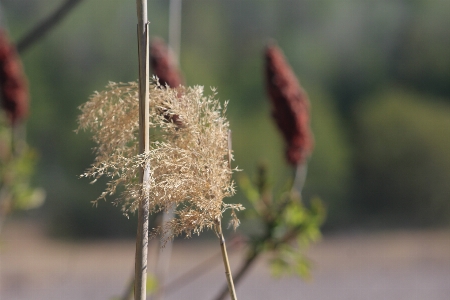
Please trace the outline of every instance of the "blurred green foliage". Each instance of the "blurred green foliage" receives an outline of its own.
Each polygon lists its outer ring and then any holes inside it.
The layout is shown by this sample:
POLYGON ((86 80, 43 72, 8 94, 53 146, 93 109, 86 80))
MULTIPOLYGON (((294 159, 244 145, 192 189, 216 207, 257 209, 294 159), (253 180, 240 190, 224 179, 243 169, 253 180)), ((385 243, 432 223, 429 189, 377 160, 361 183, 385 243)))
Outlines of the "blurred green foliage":
POLYGON ((246 260, 236 276, 241 277, 241 272, 245 272, 247 267, 259 256, 264 253, 271 253, 271 267, 274 275, 279 276, 285 274, 295 274, 304 278, 309 278, 310 262, 305 255, 306 248, 321 237, 320 228, 325 218, 325 209, 322 202, 317 198, 311 200, 307 206, 296 190, 290 187, 275 196, 268 178, 268 167, 264 164, 259 164, 255 181, 251 181, 247 175, 241 174, 238 182, 243 193, 251 204, 243 213, 244 221, 251 221, 256 224, 250 232, 246 260))
POLYGON ((34 172, 37 159, 37 155, 35 150, 30 148, 23 139, 23 128, 19 125, 13 129, 4 113, 0 113, 0 227, 8 215, 14 212, 36 208, 42 205, 45 199, 45 191, 41 188, 34 188, 30 182, 34 172))
MULTIPOLYGON (((189 85, 217 86, 221 99, 230 101, 228 112, 233 132, 234 163, 252 175, 254 165, 262 159, 268 162, 276 191, 281 190, 281 184, 291 177, 293 172, 284 161, 284 145, 272 121, 263 83, 263 47, 270 38, 276 39, 312 100, 312 123, 316 144, 309 166, 304 195, 307 200, 317 194, 327 207, 329 214, 326 225, 330 228, 352 225, 368 216, 392 211, 397 200, 407 202, 407 210, 396 208, 397 220, 409 224, 445 224, 445 204, 450 195, 443 186, 450 178, 444 167, 450 155, 441 149, 448 140, 447 131, 439 129, 428 134, 423 132, 432 125, 420 120, 450 118, 447 107, 450 103, 450 40, 449 32, 450 2, 437 0, 321 1, 286 0, 192 0, 183 2, 180 66, 189 85), (398 133, 397 139, 392 137, 397 130, 395 121, 376 125, 383 114, 369 116, 369 106, 380 101, 380 92, 394 85, 401 87, 412 98, 421 98, 421 107, 428 113, 414 115, 410 107, 411 121, 401 123, 404 134, 398 133), (429 146, 396 157, 390 146, 372 148, 391 139, 402 154, 407 144, 429 146), (382 185, 384 192, 380 194, 372 179, 384 165, 383 177, 390 178, 390 184, 382 185), (417 182, 409 194, 404 194, 406 182, 417 182), (441 109, 436 109, 434 96, 441 97, 441 109)), ((22 56, 29 81, 32 98, 27 140, 39 152, 41 157, 34 183, 47 189, 47 200, 40 214, 52 220, 52 227, 62 235, 91 236, 112 236, 134 232, 133 224, 108 202, 95 210, 90 203, 101 191, 101 184, 92 186, 77 178, 92 161, 92 145, 87 134, 75 135, 77 108, 93 91, 102 89, 109 81, 130 81, 137 79, 136 13, 134 1, 112 0, 84 0, 62 23, 22 56)), ((63 0, 1 0, 2 24, 7 26, 11 37, 17 40, 58 6, 63 0)), ((168 0, 151 0, 149 4, 150 34, 168 39, 168 0)), ((246 201, 240 193, 231 202, 246 201)), ((389 103, 378 109, 392 109, 389 103)), ((412 106, 408 101, 403 101, 399 105, 412 106)))
POLYGON ((351 183, 353 167, 352 164, 352 150, 347 131, 343 122, 340 118, 335 101, 328 95, 322 91, 311 88, 308 93, 311 100, 312 111, 311 118, 312 123, 311 125, 315 140, 315 149, 308 165, 308 172, 306 182, 303 193, 305 199, 312 198, 318 196, 325 202, 327 210, 328 218, 327 216, 328 227, 336 227, 347 225, 352 212, 350 199, 351 195, 351 183))
POLYGON ((450 107, 440 99, 414 93, 403 89, 392 88, 371 97, 362 103, 357 111, 358 136, 356 149, 359 175, 358 180, 361 188, 357 203, 363 215, 369 216, 382 222, 389 221, 391 225, 427 225, 450 224, 450 156, 449 152, 450 140, 450 107))

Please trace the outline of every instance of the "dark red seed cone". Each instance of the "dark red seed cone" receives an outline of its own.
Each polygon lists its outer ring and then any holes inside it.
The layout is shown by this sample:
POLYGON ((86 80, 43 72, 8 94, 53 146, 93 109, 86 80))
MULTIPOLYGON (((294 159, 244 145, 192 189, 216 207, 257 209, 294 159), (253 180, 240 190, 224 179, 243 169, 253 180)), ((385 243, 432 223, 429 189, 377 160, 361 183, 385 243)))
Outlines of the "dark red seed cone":
MULTIPOLYGON (((150 51, 150 61, 153 72, 158 78, 161 86, 166 86, 166 84, 171 88, 176 88, 183 85, 184 81, 178 69, 175 65, 172 58, 171 53, 166 45, 163 40, 159 38, 154 38, 151 44, 150 51)), ((161 113, 165 115, 167 120, 172 122, 181 127, 184 125, 178 115, 173 115, 169 116, 164 112, 161 113)), ((177 97, 182 97, 179 93, 177 97)))
POLYGON ((153 72, 159 79, 159 83, 163 86, 167 85, 172 88, 176 88, 180 85, 182 85, 184 81, 178 69, 173 62, 170 52, 168 48, 162 39, 156 38, 151 42, 150 57, 150 61, 153 72))
POLYGON ((266 47, 265 55, 266 63, 266 79, 267 89, 272 105, 272 115, 287 143, 286 156, 289 163, 294 166, 303 163, 311 153, 313 149, 314 143, 311 131, 309 125, 309 102, 307 94, 300 85, 295 75, 286 61, 282 52, 276 45, 270 45, 266 47))
POLYGON ((14 46, 10 43, 7 35, 4 31, 0 29, 0 94, 2 105, 12 125, 14 125, 21 120, 25 118, 28 112, 28 103, 29 97, 27 84, 20 59, 14 46))

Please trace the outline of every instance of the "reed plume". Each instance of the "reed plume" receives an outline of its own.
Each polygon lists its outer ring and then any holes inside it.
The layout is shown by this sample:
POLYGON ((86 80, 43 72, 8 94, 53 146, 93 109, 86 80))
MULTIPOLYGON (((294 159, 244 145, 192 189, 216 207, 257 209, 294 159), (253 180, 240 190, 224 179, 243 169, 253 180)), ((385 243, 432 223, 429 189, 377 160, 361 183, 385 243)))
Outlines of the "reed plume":
MULTIPOLYGON (((241 204, 224 204, 223 199, 232 195, 235 191, 228 162, 228 130, 229 124, 225 117, 226 103, 223 109, 215 94, 203 96, 203 88, 198 86, 194 87, 162 88, 158 82, 151 84, 150 91, 150 127, 151 139, 150 152, 138 155, 138 84, 133 82, 125 84, 110 83, 104 91, 95 93, 88 101, 80 107, 82 112, 78 119, 80 130, 89 129, 93 134, 93 139, 97 145, 95 162, 82 176, 97 179, 105 175, 110 180, 105 190, 94 203, 116 193, 120 185, 125 188, 115 203, 122 206, 123 213, 135 212, 143 195, 148 195, 150 202, 150 214, 174 207, 176 218, 167 223, 161 228, 154 229, 154 234, 158 234, 171 232, 170 238, 184 233, 188 237, 205 229, 214 229, 217 221, 225 210, 242 210, 241 204), (139 167, 150 165, 149 179, 143 184, 139 184, 139 167), (177 115, 183 123, 182 127, 168 121, 167 116, 177 115)), ((236 220, 236 214, 231 214, 236 220)))
POLYGON ((267 90, 272 106, 272 115, 281 132, 283 135, 287 145, 286 150, 286 158, 291 165, 298 165, 303 163, 311 153, 313 149, 314 143, 311 131, 309 125, 309 102, 307 94, 302 88, 280 49, 274 44, 267 46, 265 51, 266 69, 266 80, 267 90))
POLYGON ((8 118, 11 124, 14 125, 25 118, 28 112, 28 101, 29 99, 27 83, 23 70, 22 64, 14 46, 10 42, 6 32, 0 29, 0 91, 2 106, 6 112, 8 118))

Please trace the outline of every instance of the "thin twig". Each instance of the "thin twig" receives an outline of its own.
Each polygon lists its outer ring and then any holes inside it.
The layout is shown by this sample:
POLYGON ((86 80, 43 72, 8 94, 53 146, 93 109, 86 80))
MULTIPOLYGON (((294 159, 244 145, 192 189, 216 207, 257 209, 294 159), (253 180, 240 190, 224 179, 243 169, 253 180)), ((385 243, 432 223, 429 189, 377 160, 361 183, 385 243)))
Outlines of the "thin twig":
MULTIPOLYGON (((179 276, 163 287, 167 291, 166 294, 168 295, 178 290, 191 282, 196 279, 203 274, 212 270, 211 266, 216 263, 220 262, 220 257, 221 259, 223 253, 219 252, 206 259, 200 263, 179 276)), ((232 239, 228 246, 228 250, 232 252, 236 251, 242 243, 242 239, 239 237, 232 239)))
MULTIPOLYGON (((149 48, 147 6, 147 0, 136 0, 138 24, 138 42, 139 64, 139 152, 140 154, 149 152, 149 48)), ((149 178, 150 165, 146 164, 141 170, 141 177, 143 196, 140 200, 138 214, 138 225, 136 241, 135 273, 134 294, 135 300, 142 300, 146 299, 147 263, 148 250, 149 204, 149 198, 147 192, 146 184, 149 178)))
MULTIPOLYGON (((250 268, 256 261, 256 258, 259 257, 260 252, 256 252, 252 251, 252 254, 249 255, 240 268, 236 274, 234 278, 234 283, 237 285, 250 268)), ((229 289, 228 285, 227 285, 222 288, 220 293, 219 294, 215 299, 216 300, 221 300, 225 299, 225 298, 228 293, 229 289)))
POLYGON ((22 37, 16 45, 17 51, 21 54, 27 50, 40 39, 46 35, 51 29, 57 25, 60 21, 64 19, 73 8, 83 0, 67 0, 57 9, 55 11, 29 32, 22 37))
MULTIPOLYGON (((241 266, 234 277, 234 282, 236 286, 248 271, 249 271, 251 266, 255 263, 257 258, 262 254, 261 248, 253 246, 249 251, 246 259, 241 266)), ((306 162, 297 167, 294 182, 290 193, 296 193, 300 194, 302 190, 304 183, 307 171, 306 162)), ((277 244, 287 243, 298 234, 296 230, 287 232, 274 246, 275 248, 277 244)), ((261 242, 265 242, 273 238, 272 229, 274 224, 266 223, 267 231, 265 235, 260 239, 261 242)), ((222 300, 226 297, 228 290, 228 286, 226 285, 222 287, 221 291, 215 300, 222 300)), ((260 201, 264 201, 264 197, 262 197, 260 201)))
POLYGON ((216 223, 217 232, 220 244, 222 254, 222 258, 224 263, 225 272, 227 281, 228 289, 230 296, 232 300, 237 300, 236 294, 234 286, 233 279, 231 273, 231 268, 230 268, 228 256, 226 248, 225 239, 222 232, 221 225, 221 220, 217 218, 216 223))
MULTIPOLYGON (((229 293, 232 300, 237 300, 235 289, 228 258, 227 251, 221 225, 221 220, 219 217, 216 221, 216 230, 220 243, 224 265, 227 282, 228 288, 229 293)), ((231 165, 232 145, 231 130, 228 130, 228 166, 231 171, 231 165)))

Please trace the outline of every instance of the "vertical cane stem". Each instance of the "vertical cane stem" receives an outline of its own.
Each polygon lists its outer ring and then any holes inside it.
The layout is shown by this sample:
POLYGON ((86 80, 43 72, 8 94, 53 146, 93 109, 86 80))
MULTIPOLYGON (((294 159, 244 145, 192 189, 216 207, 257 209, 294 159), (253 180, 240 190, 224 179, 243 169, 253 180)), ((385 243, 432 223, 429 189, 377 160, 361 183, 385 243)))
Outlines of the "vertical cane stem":
MULTIPOLYGON (((149 152, 149 62, 148 31, 147 0, 136 0, 138 24, 138 45, 139 67, 139 150, 140 154, 149 152)), ((138 216, 138 224, 136 242, 135 271, 134 292, 134 300, 146 300, 146 294, 147 266, 148 244, 148 230, 149 200, 146 186, 149 176, 149 170, 150 166, 147 164, 141 169, 142 195, 139 205, 138 216)))

